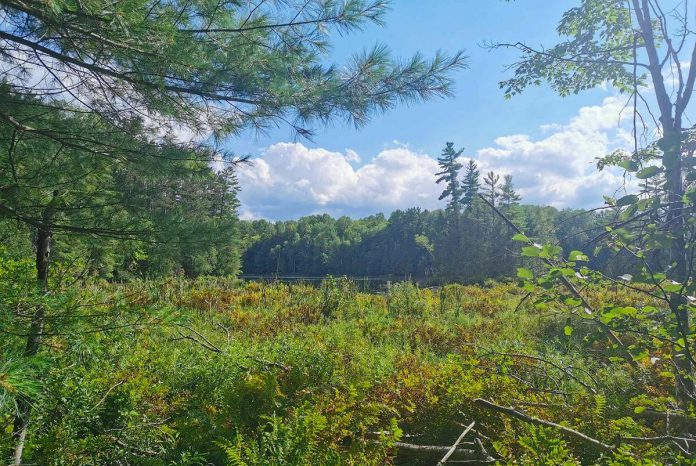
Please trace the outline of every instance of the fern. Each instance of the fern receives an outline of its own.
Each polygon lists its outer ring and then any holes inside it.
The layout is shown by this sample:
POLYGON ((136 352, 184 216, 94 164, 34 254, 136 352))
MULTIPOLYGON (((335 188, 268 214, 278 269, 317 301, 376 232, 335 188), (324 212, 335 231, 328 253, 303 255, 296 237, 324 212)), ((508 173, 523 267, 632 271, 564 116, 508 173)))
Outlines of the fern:
POLYGON ((594 398, 595 405, 593 411, 593 415, 600 419, 604 419, 606 410, 607 401, 606 396, 600 394, 596 394, 594 398))

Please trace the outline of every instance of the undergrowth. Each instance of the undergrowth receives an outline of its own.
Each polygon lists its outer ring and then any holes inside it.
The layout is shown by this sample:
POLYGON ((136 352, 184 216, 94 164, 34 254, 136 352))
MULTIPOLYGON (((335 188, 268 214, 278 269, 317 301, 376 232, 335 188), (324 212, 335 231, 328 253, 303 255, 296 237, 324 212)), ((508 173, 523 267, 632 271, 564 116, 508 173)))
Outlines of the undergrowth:
MULTIPOLYGON (((147 465, 337 465, 434 464, 441 454, 425 454, 394 447, 397 441, 429 445, 451 445, 466 424, 476 421, 476 434, 490 455, 507 464, 686 464, 687 460, 663 444, 637 444, 606 453, 551 428, 532 426, 483 408, 473 400, 484 398, 575 429, 609 444, 621 436, 655 436, 663 426, 639 416, 637 407, 669 408, 671 381, 648 363, 634 369, 615 359, 597 329, 579 327, 568 336, 565 317, 518 304, 524 295, 512 284, 492 284, 487 287, 451 285, 434 291, 406 283, 395 284, 384 294, 362 294, 346 279, 327 279, 321 286, 245 283, 230 279, 200 279, 193 281, 173 278, 161 281, 139 281, 126 284, 89 283, 74 296, 43 303, 58 317, 33 370, 11 371, 11 362, 21 347, 22 337, 10 334, 1 344, 4 363, 0 367, 0 403, 4 433, 10 433, 15 398, 27 386, 35 400, 35 415, 25 452, 28 463, 46 465, 142 464, 147 465), (65 309, 79 304, 83 308, 81 320, 65 309)), ((4 295, 4 313, 31 303, 31 298, 18 291, 4 295)), ((1 447, 8 452, 9 438, 5 434, 1 447)))

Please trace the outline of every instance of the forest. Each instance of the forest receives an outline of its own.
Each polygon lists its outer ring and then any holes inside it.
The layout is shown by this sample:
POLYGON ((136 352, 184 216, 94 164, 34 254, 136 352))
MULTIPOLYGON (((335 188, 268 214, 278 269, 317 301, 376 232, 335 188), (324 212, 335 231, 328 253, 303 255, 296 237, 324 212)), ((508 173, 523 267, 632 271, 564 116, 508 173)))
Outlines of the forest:
MULTIPOLYGON (((8 465, 276 466, 353 465, 696 465, 696 129, 688 116, 696 79, 695 9, 688 0, 572 0, 557 22, 552 45, 537 46, 520 41, 462 44, 462 49, 420 53, 403 58, 381 42, 345 57, 332 46, 341 39, 383 29, 406 4, 387 0, 0 0, 0 457, 8 465), (485 72, 510 107, 520 94, 540 92, 567 99, 610 88, 622 102, 621 149, 591 154, 593 175, 624 181, 589 207, 553 207, 524 199, 536 186, 517 187, 520 178, 467 156, 461 146, 475 130, 448 135, 431 161, 438 169, 426 175, 438 189, 440 209, 413 205, 360 217, 319 213, 283 221, 242 218, 243 170, 262 162, 230 145, 281 128, 308 142, 341 123, 356 141, 385 114, 417 113, 431 103, 478 92, 458 85, 459 76, 481 69, 467 46, 513 57, 502 73, 485 72)), ((520 0, 500 3, 498 9, 526 8, 520 0)), ((467 8, 494 8, 486 2, 467 0, 467 8)), ((569 146, 567 160, 580 156, 569 146)))
MULTIPOLYGON (((449 228, 452 215, 445 210, 427 211, 416 207, 392 212, 388 218, 379 214, 355 220, 348 217, 333 218, 327 214, 304 217, 297 220, 274 222, 264 220, 242 221, 240 227, 244 244, 242 252, 243 273, 249 275, 312 277, 330 275, 356 278, 375 277, 417 281, 430 285, 450 283, 481 283, 488 279, 503 279, 516 276, 516 267, 521 265, 518 243, 512 241, 513 231, 489 208, 479 199, 472 207, 457 215, 459 225, 456 231, 449 228)), ((575 209, 558 210, 552 207, 513 204, 509 206, 503 205, 503 209, 532 237, 557 244, 566 251, 577 250, 603 231, 610 217, 575 209)), ((631 260, 625 256, 613 257, 602 254, 592 258, 593 265, 617 271, 630 266, 631 260)))

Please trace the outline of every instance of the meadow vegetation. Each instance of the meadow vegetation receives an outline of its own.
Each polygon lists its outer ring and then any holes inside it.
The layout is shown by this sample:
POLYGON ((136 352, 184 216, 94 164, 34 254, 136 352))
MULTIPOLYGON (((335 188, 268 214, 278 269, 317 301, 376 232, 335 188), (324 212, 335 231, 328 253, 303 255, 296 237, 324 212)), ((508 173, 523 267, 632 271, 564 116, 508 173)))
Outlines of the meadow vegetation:
MULTIPOLYGON (((0 277, 3 307, 22 313, 32 300, 42 299, 41 305, 59 309, 45 331, 43 352, 28 368, 11 357, 3 360, 0 394, 3 452, 10 449, 15 396, 22 393, 37 401, 24 455, 27 464, 107 464, 184 465, 435 464, 443 452, 417 451, 412 445, 450 446, 465 426, 475 421, 474 435, 481 443, 467 443, 455 455, 522 464, 655 464, 687 462, 682 452, 666 443, 627 442, 626 437, 660 437, 669 427, 664 420, 649 413, 669 411, 674 378, 662 362, 647 360, 633 368, 609 347, 596 326, 581 323, 568 332, 568 316, 519 302, 525 294, 516 284, 490 283, 485 286, 450 285, 440 289, 422 289, 407 282, 395 284, 383 293, 361 293, 350 280, 329 278, 319 285, 243 282, 227 278, 167 279, 119 284, 96 281, 36 297, 30 264, 5 260, 0 277), (612 446, 608 451, 551 427, 537 426, 489 410, 479 399, 516 408, 529 415, 559 423, 612 446)), ((25 340, 21 335, 4 335, 0 349, 4 355, 20 354, 25 340)), ((632 303, 639 298, 623 290, 594 290, 590 296, 600 304, 607 294, 632 303)))

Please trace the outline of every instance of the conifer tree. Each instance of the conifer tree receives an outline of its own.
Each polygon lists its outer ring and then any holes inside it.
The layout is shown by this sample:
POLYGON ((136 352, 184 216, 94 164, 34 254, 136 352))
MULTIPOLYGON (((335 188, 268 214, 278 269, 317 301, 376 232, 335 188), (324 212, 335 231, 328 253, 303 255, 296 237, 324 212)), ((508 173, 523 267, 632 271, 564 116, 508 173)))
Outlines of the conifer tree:
POLYGON ((500 191, 500 201, 503 206, 508 209, 514 206, 519 205, 519 201, 521 200, 521 196, 515 192, 514 187, 512 180, 512 176, 508 174, 505 174, 503 184, 500 191))
POLYGON ((436 266, 443 275, 450 277, 455 276, 461 261, 462 242, 461 221, 461 214, 463 191, 459 179, 459 173, 463 166, 458 160, 464 149, 455 150, 452 142, 447 142, 438 161, 441 171, 436 174, 438 184, 446 182, 446 186, 439 199, 448 199, 444 217, 445 226, 436 243, 436 266))
POLYGON ((497 202, 501 195, 501 188, 499 184, 500 176, 496 174, 492 171, 487 173, 484 179, 484 185, 483 189, 487 198, 494 206, 497 205, 497 202))
POLYGON ((466 171, 463 183, 463 205, 465 209, 470 209, 473 205, 480 189, 480 182, 479 180, 480 174, 478 170, 477 165, 473 160, 469 160, 469 163, 467 164, 466 171))
POLYGON ((436 181, 439 184, 445 182, 446 186, 438 200, 449 198, 447 205, 447 211, 455 215, 459 214, 462 203, 463 191, 459 179, 459 173, 463 166, 458 160, 463 151, 463 148, 456 151, 452 142, 447 142, 438 161, 441 171, 435 174, 439 177, 436 181))

